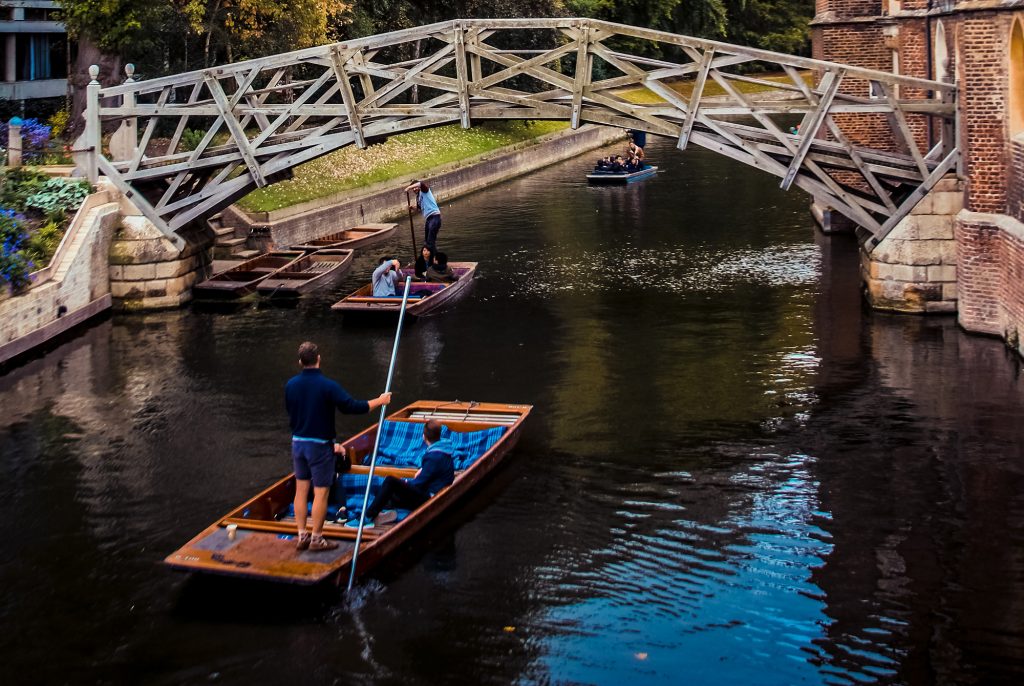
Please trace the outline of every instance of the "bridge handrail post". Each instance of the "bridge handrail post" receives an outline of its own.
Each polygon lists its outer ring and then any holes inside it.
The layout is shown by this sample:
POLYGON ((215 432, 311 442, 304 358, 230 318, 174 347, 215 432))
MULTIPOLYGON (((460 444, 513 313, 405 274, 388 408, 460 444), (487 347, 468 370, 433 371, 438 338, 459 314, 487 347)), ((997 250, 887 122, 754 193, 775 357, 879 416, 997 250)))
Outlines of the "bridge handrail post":
POLYGON ((98 80, 99 72, 99 65, 90 65, 89 70, 90 81, 86 89, 86 99, 84 141, 88 151, 87 178, 91 184, 97 184, 99 177, 99 168, 98 157, 101 152, 101 130, 99 110, 99 97, 101 85, 98 80))

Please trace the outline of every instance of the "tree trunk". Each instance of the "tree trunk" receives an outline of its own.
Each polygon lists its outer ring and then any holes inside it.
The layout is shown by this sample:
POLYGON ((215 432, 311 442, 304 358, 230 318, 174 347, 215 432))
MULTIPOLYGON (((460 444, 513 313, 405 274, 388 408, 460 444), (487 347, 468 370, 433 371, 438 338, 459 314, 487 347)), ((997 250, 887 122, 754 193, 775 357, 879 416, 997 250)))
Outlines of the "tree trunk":
POLYGON ((97 64, 100 68, 99 82, 105 86, 109 86, 122 83, 126 77, 123 71, 123 61, 120 56, 103 53, 95 43, 83 36, 79 39, 72 72, 69 78, 72 88, 71 114, 68 131, 65 135, 71 141, 80 134, 84 127, 84 112, 86 105, 86 88, 91 80, 88 72, 90 65, 97 64))

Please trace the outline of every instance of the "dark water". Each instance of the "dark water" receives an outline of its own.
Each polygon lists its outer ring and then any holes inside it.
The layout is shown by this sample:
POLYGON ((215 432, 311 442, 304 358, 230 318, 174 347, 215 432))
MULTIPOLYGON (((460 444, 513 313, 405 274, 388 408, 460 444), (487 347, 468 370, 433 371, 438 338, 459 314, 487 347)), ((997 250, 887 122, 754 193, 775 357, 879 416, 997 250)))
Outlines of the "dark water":
MULTIPOLYGON (((347 326, 326 306, 365 277, 373 256, 362 256, 344 285, 291 309, 249 305, 231 313, 188 311, 113 318, 0 380, 0 683, 597 684, 1018 683, 1024 671, 1024 400, 1018 362, 995 340, 966 336, 948 319, 882 316, 861 309, 854 245, 815 236, 802 194, 778 192, 775 180, 700 151, 679 154, 657 142, 650 155, 666 172, 634 188, 590 189, 580 182, 591 155, 465 198, 446 208, 441 243, 455 259, 479 259, 482 276, 455 309, 417 324, 402 338, 395 402, 437 397, 535 404, 520 445, 494 479, 368 581, 350 604, 331 592, 306 593, 178 575, 158 565, 163 556, 289 468, 282 390, 302 338, 320 342, 326 370, 363 397, 380 392, 391 347, 391 329, 347 326)), ((344 418, 345 432, 364 427, 366 418, 344 418)), ((409 252, 405 230, 389 249, 409 252)))

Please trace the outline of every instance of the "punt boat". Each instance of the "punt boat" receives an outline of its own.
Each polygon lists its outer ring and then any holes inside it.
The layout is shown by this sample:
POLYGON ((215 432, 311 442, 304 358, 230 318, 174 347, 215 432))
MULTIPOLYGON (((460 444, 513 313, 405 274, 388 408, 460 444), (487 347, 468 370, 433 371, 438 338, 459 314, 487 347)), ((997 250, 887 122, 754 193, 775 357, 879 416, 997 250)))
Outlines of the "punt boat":
POLYGON ((193 296, 199 298, 207 297, 218 298, 238 298, 253 292, 262 281, 290 267, 305 254, 300 251, 273 251, 263 255, 247 260, 225 271, 219 273, 193 287, 193 296))
POLYGON ((342 249, 351 249, 362 248, 389 238, 395 233, 398 223, 371 223, 353 227, 349 229, 334 233, 300 244, 292 246, 292 250, 315 251, 325 248, 342 249))
MULTIPOLYGON (((406 308, 406 315, 421 316, 435 310, 449 302, 468 287, 474 278, 478 263, 474 262, 448 262, 449 266, 458 277, 457 281, 450 283, 413 282, 406 308)), ((396 313, 401 309, 402 295, 400 291, 396 296, 378 297, 372 296, 372 283, 368 283, 333 305, 332 309, 348 313, 379 314, 396 313)), ((403 285, 406 276, 414 274, 411 269, 402 269, 401 274, 403 285)))
POLYGON ((592 184, 603 185, 623 185, 646 179, 655 175, 658 171, 658 167, 650 165, 644 165, 643 169, 633 172, 623 172, 601 171, 595 170, 586 175, 588 182, 592 184))
POLYGON ((304 293, 333 283, 350 268, 354 251, 350 249, 326 249, 311 253, 307 253, 283 270, 278 272, 259 283, 257 290, 259 294, 274 297, 296 297, 304 293))
MULTIPOLYGON (((339 474, 332 489, 324 535, 341 543, 337 550, 315 552, 295 550, 296 527, 292 503, 296 484, 292 473, 224 515, 163 561, 178 570, 305 585, 327 582, 342 583, 348 579, 357 530, 343 525, 345 520, 357 519, 368 477, 368 462, 379 427, 377 423, 341 444, 352 468, 339 474)), ((446 510, 497 466, 518 441, 522 424, 533 406, 514 404, 419 400, 394 413, 385 420, 373 482, 376 489, 386 476, 413 477, 426 448, 422 441, 422 425, 430 419, 438 419, 443 425, 441 442, 447 442, 455 460, 455 481, 419 508, 410 512, 399 510, 399 519, 393 523, 364 529, 357 564, 357 573, 364 574, 446 510)))

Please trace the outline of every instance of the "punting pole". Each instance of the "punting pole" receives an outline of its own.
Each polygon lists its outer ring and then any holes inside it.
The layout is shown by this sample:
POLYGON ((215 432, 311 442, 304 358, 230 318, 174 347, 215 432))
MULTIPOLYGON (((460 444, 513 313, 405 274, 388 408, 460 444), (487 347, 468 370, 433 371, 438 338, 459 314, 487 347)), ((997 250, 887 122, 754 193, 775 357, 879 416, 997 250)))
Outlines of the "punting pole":
POLYGON ((406 191, 407 205, 409 220, 413 251, 413 265, 419 256, 416 244, 415 233, 411 200, 408 191, 406 191))
MULTIPOLYGON (((347 592, 352 590, 356 573, 357 561, 365 520, 365 516, 369 501, 369 497, 378 453, 382 424, 386 417, 387 405, 382 405, 369 468, 366 491, 364 495, 355 544, 351 562, 350 574, 347 587, 347 592)), ((391 358, 385 388, 385 394, 390 391, 404 317, 407 301, 411 287, 412 277, 407 276, 391 358)))

